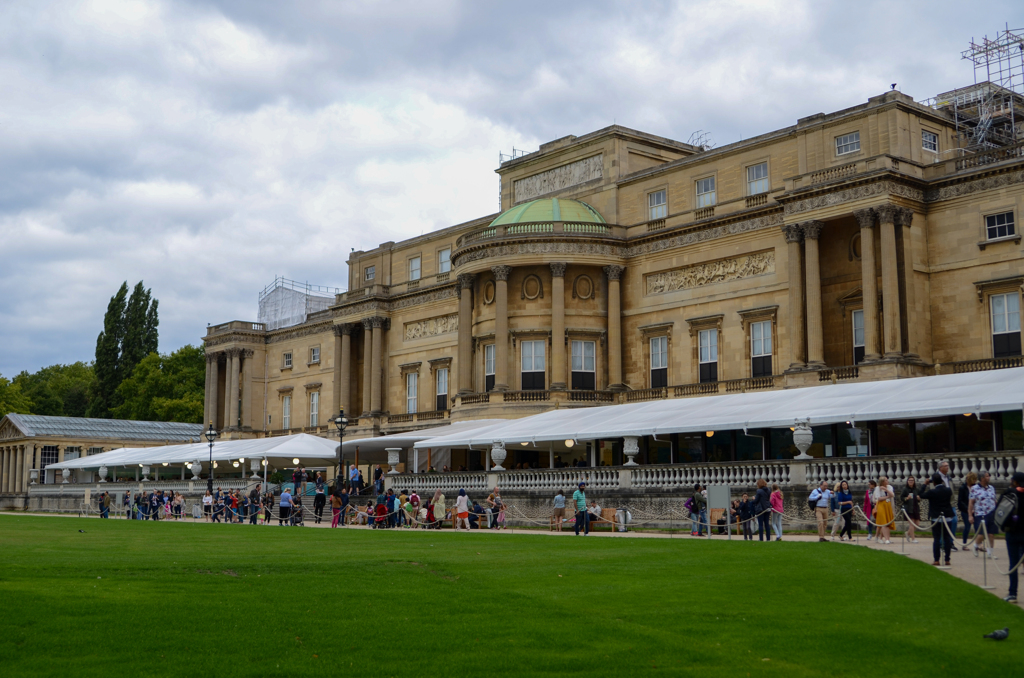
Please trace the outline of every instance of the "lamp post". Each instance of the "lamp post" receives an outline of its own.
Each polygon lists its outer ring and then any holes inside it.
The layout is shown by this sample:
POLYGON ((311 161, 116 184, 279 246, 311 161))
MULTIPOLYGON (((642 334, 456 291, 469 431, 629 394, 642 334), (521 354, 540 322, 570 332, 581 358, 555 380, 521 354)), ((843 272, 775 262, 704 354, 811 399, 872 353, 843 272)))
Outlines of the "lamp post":
POLYGON ((343 438, 344 432, 349 422, 345 416, 343 408, 339 410, 339 415, 334 419, 334 423, 338 431, 339 436, 338 461, 339 466, 335 489, 336 494, 340 493, 340 489, 346 480, 346 471, 344 467, 344 462, 342 448, 343 438), (343 483, 339 488, 338 483, 343 483))
POLYGON ((214 428, 211 420, 208 430, 204 434, 209 443, 209 459, 208 482, 208 491, 212 496, 213 492, 213 466, 212 455, 214 442, 218 436, 218 432, 214 428))

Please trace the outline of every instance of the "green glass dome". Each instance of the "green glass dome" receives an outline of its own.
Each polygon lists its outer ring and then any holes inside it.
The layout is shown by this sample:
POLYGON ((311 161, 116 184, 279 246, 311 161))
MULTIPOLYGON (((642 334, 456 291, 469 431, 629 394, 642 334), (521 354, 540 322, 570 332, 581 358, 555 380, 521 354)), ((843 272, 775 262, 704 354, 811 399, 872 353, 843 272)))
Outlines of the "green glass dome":
POLYGON ((603 217, 592 207, 586 203, 574 200, 560 200, 556 198, 534 200, 515 206, 504 212, 492 222, 490 226, 535 222, 551 222, 560 221, 567 222, 606 223, 603 217))

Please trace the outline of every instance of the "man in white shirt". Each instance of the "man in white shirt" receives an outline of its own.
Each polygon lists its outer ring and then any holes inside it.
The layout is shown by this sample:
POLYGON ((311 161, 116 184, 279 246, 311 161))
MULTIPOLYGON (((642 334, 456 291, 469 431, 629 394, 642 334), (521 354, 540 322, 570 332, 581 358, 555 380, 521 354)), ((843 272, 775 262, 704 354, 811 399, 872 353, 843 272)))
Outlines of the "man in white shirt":
POLYGON ((828 542, 825 536, 831 496, 831 492, 828 488, 826 481, 821 481, 818 488, 813 491, 809 498, 809 502, 815 502, 815 513, 819 538, 819 542, 828 542))

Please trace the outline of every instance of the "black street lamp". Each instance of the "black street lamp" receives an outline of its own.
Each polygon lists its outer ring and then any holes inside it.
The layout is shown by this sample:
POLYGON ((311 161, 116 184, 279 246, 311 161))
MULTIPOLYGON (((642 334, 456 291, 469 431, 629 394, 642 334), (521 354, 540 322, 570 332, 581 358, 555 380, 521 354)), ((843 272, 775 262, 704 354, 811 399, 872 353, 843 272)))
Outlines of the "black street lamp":
POLYGON ((213 466, 212 455, 214 442, 218 436, 218 432, 214 428, 211 420, 208 430, 203 433, 209 443, 209 460, 208 483, 208 491, 212 496, 213 492, 213 466))
POLYGON ((344 431, 349 423, 348 419, 345 417, 343 408, 339 410, 339 415, 333 420, 339 433, 338 464, 338 474, 335 487, 335 494, 340 494, 340 488, 344 486, 346 478, 342 448, 344 431))

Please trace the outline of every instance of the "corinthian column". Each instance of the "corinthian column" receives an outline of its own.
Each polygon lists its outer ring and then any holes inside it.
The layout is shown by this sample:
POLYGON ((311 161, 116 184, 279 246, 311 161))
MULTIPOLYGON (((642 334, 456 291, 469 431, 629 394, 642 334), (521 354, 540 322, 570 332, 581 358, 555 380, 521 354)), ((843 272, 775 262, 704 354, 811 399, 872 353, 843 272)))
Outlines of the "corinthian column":
POLYGON ((552 333, 551 369, 552 379, 551 390, 567 389, 566 370, 565 329, 565 307, 564 278, 566 267, 566 262, 550 263, 552 278, 552 317, 551 321, 552 333))
POLYGON ((14 492, 20 494, 25 492, 25 483, 24 479, 25 473, 25 461, 24 448, 21 446, 15 446, 14 450, 14 454, 16 461, 16 471, 14 492))
POLYGON ((372 386, 372 368, 373 362, 372 339, 372 324, 370 318, 365 318, 361 320, 363 328, 363 382, 362 405, 362 416, 366 417, 370 416, 371 408, 372 386))
POLYGON ((886 204, 875 208, 881 231, 881 251, 883 318, 882 329, 884 357, 888 359, 900 357, 902 350, 902 341, 900 316, 898 265, 897 258, 895 224, 897 209, 896 205, 886 204))
POLYGON ((916 304, 916 290, 914 282, 914 253, 911 230, 915 210, 908 208, 898 208, 895 221, 899 229, 897 235, 902 241, 902 276, 900 280, 900 290, 902 302, 901 311, 906 321, 906 359, 918 359, 921 346, 920 336, 923 319, 918 316, 916 304))
POLYGON ((797 224, 786 224, 781 227, 787 241, 789 308, 789 326, 788 330, 790 354, 790 370, 802 369, 805 365, 804 339, 805 335, 804 320, 804 307, 802 291, 802 256, 800 244, 803 238, 803 229, 797 224))
POLYGON ((804 236, 806 268, 806 309, 808 365, 812 367, 824 367, 823 348, 822 314, 818 240, 824 224, 820 221, 808 221, 800 225, 804 236))
POLYGON ((9 493, 10 463, 10 452, 8 448, 0 448, 0 466, 2 466, 2 470, 0 470, 0 492, 5 493, 9 493))
POLYGON ((372 368, 371 377, 372 381, 371 392, 371 416, 379 416, 383 411, 382 403, 383 369, 383 332, 387 323, 387 319, 382 317, 375 317, 371 319, 372 333, 372 368))
POLYGON ((462 273, 458 277, 460 299, 459 304, 458 353, 458 394, 464 394, 473 393, 472 367, 472 293, 476 274, 462 273))
POLYGON ((491 268, 495 278, 495 306, 496 310, 495 321, 495 391, 505 391, 509 390, 508 381, 508 352, 509 346, 507 281, 511 270, 510 266, 500 265, 491 268))
POLYGON ((214 359, 212 353, 206 353, 206 369, 205 380, 204 403, 204 407, 203 424, 206 424, 210 419, 213 398, 212 397, 213 387, 211 367, 211 363, 214 359))
POLYGON ((334 326, 335 338, 335 381, 334 388, 335 408, 347 412, 346 416, 351 414, 350 404, 351 382, 351 336, 354 328, 352 324, 346 323, 334 326))
POLYGON ((230 386, 227 396, 229 411, 229 417, 226 428, 235 429, 239 427, 239 400, 240 368, 241 350, 237 348, 228 349, 228 354, 230 361, 229 375, 230 379, 230 386))
POLYGON ((865 351, 864 356, 864 362, 875 361, 880 358, 878 347, 878 301, 877 278, 874 243, 875 213, 873 209, 868 208, 855 211, 854 215, 860 227, 861 241, 861 264, 865 351))
POLYGON ((624 391, 626 387, 623 382, 621 348, 622 350, 621 329, 621 302, 620 279, 625 267, 615 265, 610 265, 603 268, 608 281, 608 317, 607 324, 608 346, 608 361, 609 389, 615 391, 624 391))

